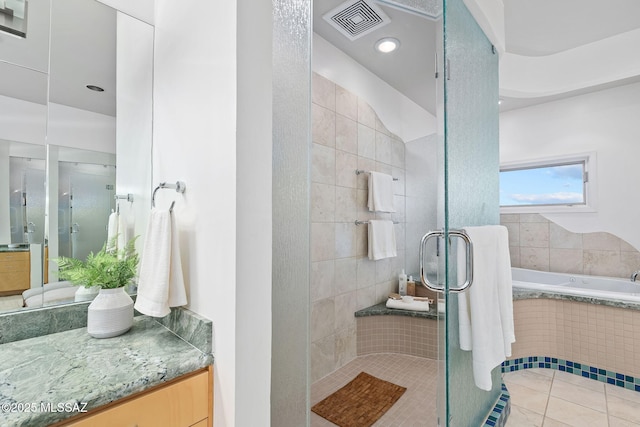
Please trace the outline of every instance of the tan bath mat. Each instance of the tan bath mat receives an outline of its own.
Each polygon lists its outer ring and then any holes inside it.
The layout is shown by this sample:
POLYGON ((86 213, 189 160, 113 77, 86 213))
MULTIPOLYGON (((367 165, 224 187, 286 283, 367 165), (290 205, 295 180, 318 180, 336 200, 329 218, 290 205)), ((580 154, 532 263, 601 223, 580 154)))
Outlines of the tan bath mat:
POLYGON ((341 427, 368 427, 375 423, 405 392, 405 388, 362 372, 349 383, 312 407, 312 411, 326 419, 341 427))

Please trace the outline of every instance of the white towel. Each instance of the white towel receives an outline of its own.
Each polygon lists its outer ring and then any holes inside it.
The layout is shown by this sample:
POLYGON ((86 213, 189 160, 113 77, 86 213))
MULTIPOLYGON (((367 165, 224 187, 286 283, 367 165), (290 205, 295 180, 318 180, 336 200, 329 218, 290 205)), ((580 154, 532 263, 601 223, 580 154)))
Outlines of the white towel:
POLYGON ((370 211, 383 212, 395 212, 393 201, 393 177, 389 175, 372 171, 369 172, 368 187, 368 208, 370 211))
MULTIPOLYGON (((474 381, 478 388, 489 391, 492 387, 491 371, 511 355, 511 345, 515 340, 513 314, 511 268, 508 247, 508 230, 502 226, 464 227, 472 242, 474 255, 473 283, 469 290, 458 295, 459 326, 460 346, 462 350, 472 351, 474 381)), ((458 281, 463 282, 466 272, 466 258, 464 244, 460 243, 458 249, 458 281)))
POLYGON ((107 252, 117 251, 118 247, 117 242, 118 230, 119 218, 119 214, 116 212, 112 212, 109 216, 108 220, 107 235, 106 248, 107 252))
POLYGON ((426 301, 421 301, 415 300, 410 302, 406 302, 401 300, 395 300, 391 298, 388 298, 386 305, 387 308, 401 309, 405 310, 418 311, 425 311, 423 312, 429 311, 429 303, 426 301))
POLYGON ((175 221, 168 210, 161 210, 153 208, 151 214, 145 238, 144 250, 140 267, 140 274, 135 309, 144 314, 155 317, 164 317, 170 313, 170 307, 187 304, 182 274, 175 221))
POLYGON ((130 215, 131 207, 123 205, 118 213, 118 224, 117 228, 118 232, 117 243, 117 250, 120 251, 125 248, 130 239, 133 237, 133 230, 129 220, 132 216, 130 215))
POLYGON ((395 233, 393 222, 390 220, 370 220, 368 226, 368 258, 371 260, 377 260, 385 258, 397 257, 395 233))

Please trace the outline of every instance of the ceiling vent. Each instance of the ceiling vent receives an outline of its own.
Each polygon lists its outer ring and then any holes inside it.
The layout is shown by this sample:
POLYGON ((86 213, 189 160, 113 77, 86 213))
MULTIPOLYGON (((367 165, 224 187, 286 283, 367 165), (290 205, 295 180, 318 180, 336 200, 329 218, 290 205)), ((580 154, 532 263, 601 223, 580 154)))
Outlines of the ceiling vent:
POLYGON ((390 19, 380 8, 372 2, 367 2, 363 0, 352 0, 344 3, 323 15, 323 19, 352 41, 357 39, 389 23, 390 19))

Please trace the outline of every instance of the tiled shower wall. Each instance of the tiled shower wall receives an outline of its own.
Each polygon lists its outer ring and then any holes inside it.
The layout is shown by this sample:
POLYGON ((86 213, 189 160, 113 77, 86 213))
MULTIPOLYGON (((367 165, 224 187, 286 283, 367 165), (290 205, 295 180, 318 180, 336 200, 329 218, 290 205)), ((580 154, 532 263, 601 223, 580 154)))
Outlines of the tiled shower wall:
POLYGON ((387 130, 369 105, 355 95, 325 78, 314 73, 313 78, 312 108, 313 136, 311 186, 311 379, 315 381, 345 364, 356 356, 356 321, 353 312, 385 300, 390 292, 396 291, 398 274, 405 264, 405 147, 403 142, 387 130), (355 220, 366 220, 374 218, 392 219, 399 222, 395 227, 398 253, 396 257, 372 262, 367 257, 367 225, 355 226, 355 220), (356 169, 371 170, 390 174, 399 179, 395 183, 394 214, 373 214, 366 210, 368 175, 355 175, 356 169))
POLYGON ((640 252, 625 241, 609 233, 602 232, 586 233, 573 233, 537 214, 501 214, 501 224, 509 229, 509 241, 512 266, 542 271, 628 278, 632 272, 640 268, 640 252))

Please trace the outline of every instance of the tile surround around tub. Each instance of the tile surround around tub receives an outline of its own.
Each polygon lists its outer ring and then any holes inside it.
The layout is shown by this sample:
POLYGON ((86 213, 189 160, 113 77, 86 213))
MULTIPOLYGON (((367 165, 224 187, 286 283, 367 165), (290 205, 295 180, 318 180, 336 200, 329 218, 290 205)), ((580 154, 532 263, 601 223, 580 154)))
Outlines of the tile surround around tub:
POLYGON ((347 363, 356 356, 356 322, 353 312, 384 300, 390 292, 396 290, 398 273, 404 267, 405 197, 405 144, 385 128, 373 109, 363 100, 327 79, 314 73, 313 77, 311 195, 311 296, 312 300, 311 319, 311 380, 315 381, 347 363), (367 226, 355 226, 354 220, 367 220, 376 218, 392 219, 400 223, 395 226, 398 254, 396 258, 371 261, 367 258, 367 226), (394 184, 394 204, 397 212, 392 214, 375 214, 366 209, 368 178, 366 174, 355 175, 355 169, 372 170, 389 174, 399 179, 394 184))
POLYGON ((586 233, 573 233, 538 214, 502 214, 501 222, 508 230, 512 266, 543 271, 616 277, 627 277, 640 266, 640 252, 625 241, 609 233, 602 232, 586 233))

